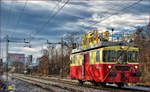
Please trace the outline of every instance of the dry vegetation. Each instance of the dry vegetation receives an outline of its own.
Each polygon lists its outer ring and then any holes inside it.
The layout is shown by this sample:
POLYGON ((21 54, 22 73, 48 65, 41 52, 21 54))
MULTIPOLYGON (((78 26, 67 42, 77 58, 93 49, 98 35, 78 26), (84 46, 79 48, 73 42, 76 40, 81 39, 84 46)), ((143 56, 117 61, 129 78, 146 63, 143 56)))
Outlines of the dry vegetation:
POLYGON ((145 30, 141 28, 137 29, 137 30, 135 34, 135 41, 134 39, 135 45, 136 43, 140 50, 139 53, 140 69, 142 73, 142 76, 140 82, 140 83, 148 85, 150 85, 149 80, 150 82, 150 35, 149 28, 145 29, 145 30))
POLYGON ((77 37, 77 33, 71 33, 65 36, 67 37, 64 38, 63 47, 63 55, 62 52, 62 47, 58 48, 56 48, 56 45, 52 45, 54 44, 48 46, 46 50, 45 48, 45 53, 43 53, 43 56, 42 56, 38 59, 40 63, 39 64, 38 69, 38 73, 42 74, 43 75, 59 75, 63 77, 65 77, 69 75, 70 67, 70 56, 72 49, 74 43, 76 43, 78 38, 77 37))

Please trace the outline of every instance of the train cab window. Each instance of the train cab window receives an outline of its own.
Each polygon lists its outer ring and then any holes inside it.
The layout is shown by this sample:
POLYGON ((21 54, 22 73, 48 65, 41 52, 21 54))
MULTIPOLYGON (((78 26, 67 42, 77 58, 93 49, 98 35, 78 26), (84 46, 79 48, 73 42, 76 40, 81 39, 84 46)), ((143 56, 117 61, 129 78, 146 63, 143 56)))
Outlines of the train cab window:
POLYGON ((118 51, 117 52, 117 61, 119 58, 121 62, 127 62, 127 53, 125 51, 121 50, 120 50, 118 51))
POLYGON ((100 52, 98 50, 96 53, 96 62, 99 62, 100 60, 100 52))
POLYGON ((112 50, 107 50, 103 51, 103 61, 106 62, 115 62, 116 58, 116 51, 112 50))
POLYGON ((128 62, 138 62, 138 52, 136 51, 128 51, 128 62))

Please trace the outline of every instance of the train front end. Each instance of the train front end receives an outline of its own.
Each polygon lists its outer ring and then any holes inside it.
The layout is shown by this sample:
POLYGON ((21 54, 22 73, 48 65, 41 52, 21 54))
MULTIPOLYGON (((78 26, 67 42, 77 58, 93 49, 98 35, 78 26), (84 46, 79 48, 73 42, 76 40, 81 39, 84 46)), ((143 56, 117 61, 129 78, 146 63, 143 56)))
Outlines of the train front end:
POLYGON ((107 47, 103 48, 103 69, 105 70, 103 75, 103 82, 110 83, 115 83, 119 86, 123 86, 125 84, 133 84, 139 82, 139 81, 141 74, 139 66, 138 53, 138 48, 134 47, 124 46, 109 46, 111 47, 107 47))

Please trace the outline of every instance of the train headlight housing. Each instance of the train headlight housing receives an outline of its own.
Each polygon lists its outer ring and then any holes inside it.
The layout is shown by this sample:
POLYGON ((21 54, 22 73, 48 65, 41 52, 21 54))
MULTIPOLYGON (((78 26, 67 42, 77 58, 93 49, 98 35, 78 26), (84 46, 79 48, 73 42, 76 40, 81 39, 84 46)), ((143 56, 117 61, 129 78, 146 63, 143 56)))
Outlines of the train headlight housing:
POLYGON ((138 66, 134 66, 136 70, 138 67, 138 66))
POLYGON ((110 65, 108 65, 108 69, 111 69, 112 66, 110 65))
POLYGON ((122 49, 124 49, 124 46, 119 47, 122 49))

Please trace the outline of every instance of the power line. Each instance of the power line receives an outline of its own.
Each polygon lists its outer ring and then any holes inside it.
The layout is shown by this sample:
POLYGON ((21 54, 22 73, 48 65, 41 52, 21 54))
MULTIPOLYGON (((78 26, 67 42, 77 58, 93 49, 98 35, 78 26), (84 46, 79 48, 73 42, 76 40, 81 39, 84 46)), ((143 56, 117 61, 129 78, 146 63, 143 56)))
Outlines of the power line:
POLYGON ((141 2, 142 1, 144 0, 140 0, 130 5, 119 10, 119 11, 112 14, 111 15, 104 18, 100 21, 98 21, 94 23, 87 27, 86 28, 86 29, 90 28, 90 27, 102 22, 105 20, 106 20, 111 17, 115 15, 117 15, 121 13, 123 11, 134 6, 135 5, 141 2))
POLYGON ((21 21, 22 14, 23 12, 24 14, 25 9, 27 5, 28 0, 26 0, 23 7, 21 11, 22 13, 21 13, 20 14, 18 17, 17 21, 14 27, 16 27, 12 30, 15 30, 10 34, 13 34, 14 36, 15 31, 20 23, 20 19, 21 21))
POLYGON ((56 11, 48 20, 41 28, 41 30, 40 30, 35 33, 37 34, 41 31, 42 31, 43 28, 44 31, 44 28, 48 23, 54 19, 55 16, 56 18, 56 16, 65 6, 69 1, 70 0, 67 0, 63 5, 63 6, 56 11))
MULTIPOLYGON (((24 5, 22 9, 22 12, 19 16, 18 20, 17 20, 15 29, 14 30, 18 29, 17 28, 17 25, 21 24, 20 23, 20 21, 22 17, 22 13, 24 13, 25 9, 27 5, 28 0, 26 0, 24 5)), ((56 7, 55 7, 51 10, 55 10, 56 9, 58 4, 57 3, 56 7)), ((30 36, 31 36, 31 35, 30 34, 30 36)))
MULTIPOLYGON (((51 9, 49 9, 53 11, 51 13, 49 17, 48 15, 48 18, 51 17, 55 10, 56 10, 57 6, 59 6, 59 3, 62 1, 59 1, 55 6, 55 7, 51 9)), ((29 39, 32 39, 32 34, 30 34, 29 39)), ((50 12, 51 11, 49 11, 49 12, 50 12)), ((44 25, 44 24, 43 23, 43 25, 44 25)), ((37 28, 37 30, 38 30, 38 29, 37 28)), ((35 33, 36 35, 36 32, 35 33)))
MULTIPOLYGON (((106 17, 102 20, 99 22, 99 21, 87 27, 88 28, 94 25, 96 25, 96 24, 101 22, 105 20, 114 15, 120 14, 120 12, 117 12, 110 15, 111 16, 106 17)), ((139 1, 133 4, 123 8, 120 10, 118 11, 122 11, 121 12, 129 8, 130 8, 135 5, 144 0, 139 0, 139 1)), ((48 19, 48 20, 42 28, 40 29, 42 30, 38 30, 36 33, 37 35, 40 31, 44 31, 42 29, 44 29, 44 26, 45 26, 49 23, 51 18, 48 19)), ((52 17, 52 18, 56 16, 54 15, 57 15, 57 11, 52 17)), ((67 4, 69 0, 66 2, 67 4)), ((32 37, 30 41, 33 39, 32 37)), ((58 13, 60 9, 61 10, 60 8, 58 11, 58 13)), ((65 6, 65 5, 66 4, 62 5, 65 6)), ((63 7, 62 6, 62 8, 63 8, 63 7)))
MULTIPOLYGON (((22 15, 24 12, 28 2, 28 0, 26 0, 23 7, 21 12, 22 12, 19 16, 17 22, 16 21, 16 26, 14 30, 18 29, 17 28, 17 25, 19 25, 22 17, 22 15)), ((54 11, 55 9, 57 7, 54 7, 54 11)), ((57 5, 56 4, 56 6, 57 6, 57 5)))
MULTIPOLYGON (((42 26, 40 30, 36 30, 38 31, 34 34, 37 34, 41 31, 43 31, 45 26, 54 19, 57 15, 65 6, 69 1, 70 0, 67 0, 63 5, 63 6, 58 9, 52 16, 48 18, 47 22, 42 26)), ((30 43, 31 41, 33 38, 33 36, 30 40, 30 43)))
MULTIPOLYGON (((6 26, 5 27, 7 28, 5 28, 7 32, 7 30, 10 22, 12 9, 13 4, 12 3, 14 1, 11 0, 10 4, 11 3, 11 6, 9 7, 8 14, 8 22, 6 22, 6 26)), ((0 58, 1 56, 1 33, 2 33, 0 29, 0 58)), ((0 5, 1 7, 1 2, 0 5)), ((6 35, 7 35, 7 34, 6 33, 6 35)))
POLYGON ((11 6, 9 7, 8 14, 8 23, 7 21, 5 28, 6 26, 6 30, 7 30, 10 22, 12 9, 13 3, 12 5, 13 0, 11 0, 11 4, 10 2, 11 6))
POLYGON ((16 23, 16 26, 14 30, 16 30, 18 26, 20 23, 21 17, 22 19, 22 13, 25 13, 24 12, 24 11, 27 5, 28 0, 26 0, 23 7, 21 12, 23 12, 21 13, 20 14, 16 23))
MULTIPOLYGON (((76 15, 68 14, 66 15, 68 15, 82 19, 85 19, 85 17, 76 15)), ((105 12, 105 14, 108 13, 110 12, 105 12)), ((30 34, 30 38, 31 36, 33 34, 30 34)), ((55 10, 56 7, 58 6, 54 7, 55 10)), ((34 34, 38 33, 40 32, 37 32, 34 34)), ((113 8, 112 5, 111 8, 113 8)), ((68 3, 67 1, 66 3, 68 3)), ((32 37, 31 39, 33 39, 32 37)), ((47 24, 48 24, 48 23, 47 22, 47 24)), ((44 27, 43 26, 43 28, 44 28, 44 27)), ((39 31, 40 31, 40 30, 39 29, 39 31)))

